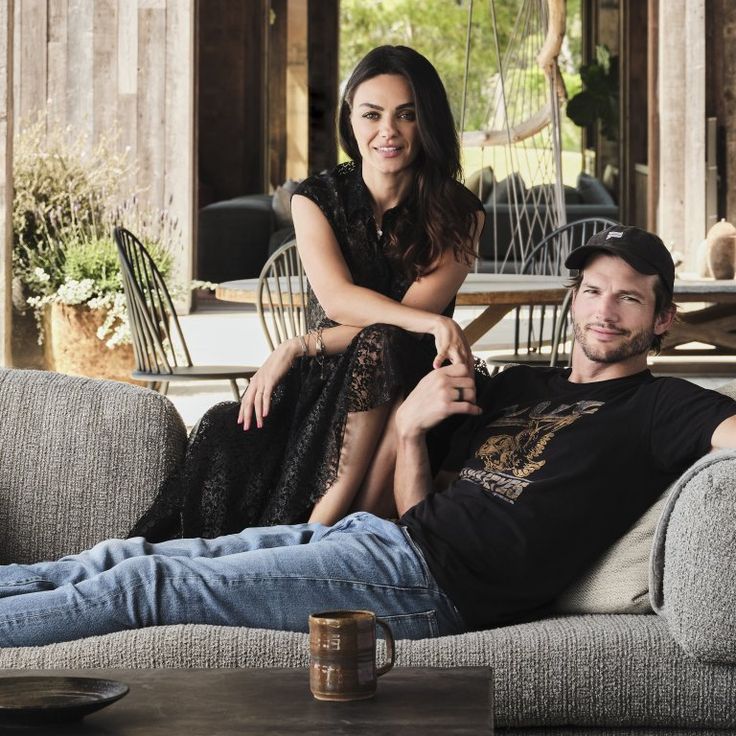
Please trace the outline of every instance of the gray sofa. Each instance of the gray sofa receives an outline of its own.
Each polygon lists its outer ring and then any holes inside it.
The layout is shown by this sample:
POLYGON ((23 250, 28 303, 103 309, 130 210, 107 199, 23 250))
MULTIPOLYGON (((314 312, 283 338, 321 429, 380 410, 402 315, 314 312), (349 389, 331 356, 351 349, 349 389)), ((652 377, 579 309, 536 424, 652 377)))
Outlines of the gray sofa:
MULTIPOLYGON (((478 180, 472 176, 467 185, 483 200, 485 222, 479 244, 479 271, 495 273, 518 273, 523 266, 516 252, 519 243, 537 243, 552 230, 553 215, 543 203, 552 199, 550 191, 543 194, 539 190, 549 189, 549 185, 541 185, 527 189, 522 178, 516 173, 498 182, 489 173, 481 186, 478 180)), ((572 222, 594 217, 601 217, 618 221, 618 207, 602 183, 593 177, 582 173, 578 177, 576 187, 564 186, 566 221, 572 222)))
MULTIPOLYGON (((674 487, 665 504, 654 545, 652 576, 653 599, 661 614, 602 614, 560 615, 535 622, 431 640, 399 642, 397 664, 438 666, 489 665, 493 667, 497 729, 518 734, 647 734, 651 733, 690 734, 697 728, 722 732, 736 727, 736 453, 710 455, 694 465, 674 487)), ((122 535, 147 504, 160 481, 181 461, 186 439, 184 424, 169 400, 157 393, 124 384, 31 371, 0 370, 0 496, 1 562, 50 559, 88 547, 103 538, 122 535)), ((0 668, 139 667, 244 667, 305 666, 308 658, 305 634, 199 625, 183 625, 134 630, 42 647, 0 650, 0 668)))
MULTIPOLYGON (((289 209, 290 196, 297 183, 290 180, 273 195, 252 194, 210 204, 200 210, 198 216, 197 279, 218 282, 234 278, 248 278, 257 277, 268 256, 294 235, 289 209)), ((522 264, 514 254, 514 242, 539 242, 550 230, 546 205, 535 203, 547 201, 548 197, 527 189, 518 174, 496 183, 491 174, 480 186, 477 175, 468 180, 468 186, 483 199, 485 222, 479 244, 480 272, 518 273, 522 264), (527 203, 516 208, 511 202, 527 203), (518 212, 526 213, 519 222, 518 212)), ((576 188, 565 186, 566 215, 568 223, 591 217, 603 217, 618 220, 618 207, 604 186, 594 178, 581 173, 576 188)))

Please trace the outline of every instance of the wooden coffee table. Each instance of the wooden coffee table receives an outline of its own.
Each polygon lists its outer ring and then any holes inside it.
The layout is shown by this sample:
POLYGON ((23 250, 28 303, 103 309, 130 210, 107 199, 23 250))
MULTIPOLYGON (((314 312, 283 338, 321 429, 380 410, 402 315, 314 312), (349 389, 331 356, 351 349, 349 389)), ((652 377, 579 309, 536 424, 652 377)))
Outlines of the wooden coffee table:
MULTIPOLYGON (((67 726, 63 732, 86 735, 151 736, 178 734, 185 736, 222 736, 256 734, 260 736, 346 734, 400 734, 406 736, 441 734, 493 734, 493 701, 491 671, 488 667, 458 668, 395 668, 380 679, 376 696, 370 700, 338 703, 316 701, 309 692, 308 669, 210 669, 206 670, 154 669, 1 670, 0 677, 46 675, 86 676, 117 680, 126 683, 130 689, 128 695, 104 709, 88 716, 76 726, 67 726)), ((35 735, 60 733, 55 725, 28 730, 35 735)))

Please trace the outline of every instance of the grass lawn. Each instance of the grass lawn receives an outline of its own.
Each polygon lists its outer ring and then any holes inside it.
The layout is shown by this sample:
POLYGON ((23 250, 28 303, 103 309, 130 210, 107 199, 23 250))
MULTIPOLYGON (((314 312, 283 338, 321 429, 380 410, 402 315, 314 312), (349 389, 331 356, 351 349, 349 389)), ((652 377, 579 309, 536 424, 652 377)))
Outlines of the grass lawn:
MULTIPOLYGON (((510 162, 506 154, 506 149, 501 147, 488 147, 484 149, 477 147, 463 148, 463 167, 466 180, 474 172, 486 166, 492 166, 497 182, 508 176, 510 162)), ((563 183, 575 187, 578 174, 583 170, 583 158, 581 152, 563 151, 562 156, 563 183)), ((535 149, 528 149, 525 153, 526 161, 521 160, 519 170, 527 185, 540 182, 533 182, 533 173, 537 167, 536 156, 543 152, 536 153, 535 149)))

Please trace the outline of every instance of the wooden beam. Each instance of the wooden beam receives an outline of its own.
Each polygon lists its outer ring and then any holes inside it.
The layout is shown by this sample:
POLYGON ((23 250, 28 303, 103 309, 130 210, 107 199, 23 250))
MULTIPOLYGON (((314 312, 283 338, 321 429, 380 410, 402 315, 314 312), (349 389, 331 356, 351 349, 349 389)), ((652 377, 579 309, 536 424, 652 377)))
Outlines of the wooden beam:
POLYGON ((267 140, 269 156, 268 174, 269 178, 268 185, 264 191, 268 191, 282 184, 286 178, 287 142, 286 117, 286 68, 288 19, 287 0, 271 0, 271 9, 269 22, 268 61, 268 111, 267 140))
POLYGON ((308 64, 308 0, 291 0, 288 5, 286 91, 287 89, 287 153, 286 176, 293 179, 304 179, 308 174, 309 117, 308 64))
POLYGON ((715 117, 717 129, 718 199, 718 216, 732 222, 736 221, 736 159, 736 76, 733 72, 736 67, 736 4, 729 0, 706 0, 706 58, 713 61, 707 67, 706 75, 707 83, 706 115, 715 117))
POLYGON ((667 4, 667 12, 659 15, 659 132, 660 138, 658 232, 666 244, 683 256, 686 271, 695 270, 696 251, 705 234, 705 0, 670 0, 667 4))
POLYGON ((332 168, 337 164, 336 114, 338 103, 339 69, 338 61, 339 27, 339 5, 337 0, 309 0, 308 39, 309 119, 309 172, 313 173, 332 168))
POLYGON ((0 0, 0 366, 6 367, 11 365, 12 279, 12 210, 13 188, 12 158, 13 118, 13 38, 14 0, 0 0))
POLYGON ((659 0, 648 0, 648 51, 647 96, 648 100, 647 133, 647 228, 652 231, 656 231, 657 223, 657 209, 659 194, 659 115, 658 86, 659 4, 659 0))
POLYGON ((621 5, 621 39, 619 56, 620 64, 621 101, 620 140, 622 147, 620 177, 621 200, 619 204, 619 212, 623 222, 634 224, 638 220, 645 220, 645 213, 638 213, 636 203, 636 165, 647 163, 647 66, 648 62, 647 45, 647 5, 639 0, 626 0, 621 5))

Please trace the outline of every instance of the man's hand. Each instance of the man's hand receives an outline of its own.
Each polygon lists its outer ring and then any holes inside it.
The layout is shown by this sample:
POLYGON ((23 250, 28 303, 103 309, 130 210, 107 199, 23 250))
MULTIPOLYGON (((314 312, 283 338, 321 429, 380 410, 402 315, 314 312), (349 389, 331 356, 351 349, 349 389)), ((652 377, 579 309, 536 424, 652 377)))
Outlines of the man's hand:
POLYGON ((475 403, 476 394, 474 376, 463 362, 434 370, 423 378, 405 400, 396 413, 397 443, 397 453, 394 488, 394 496, 399 515, 403 515, 406 511, 422 501, 431 490, 432 483, 425 439, 425 435, 428 430, 452 414, 478 415, 482 411, 475 403))
POLYGON ((433 370, 422 379, 407 397, 398 410, 396 417, 396 425, 399 437, 412 438, 423 436, 429 429, 438 424, 444 419, 454 414, 478 415, 483 412, 475 403, 476 398, 475 379, 465 363, 458 363, 433 370))

